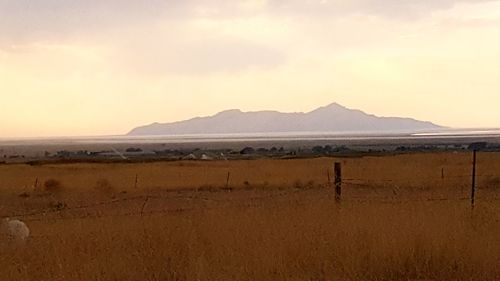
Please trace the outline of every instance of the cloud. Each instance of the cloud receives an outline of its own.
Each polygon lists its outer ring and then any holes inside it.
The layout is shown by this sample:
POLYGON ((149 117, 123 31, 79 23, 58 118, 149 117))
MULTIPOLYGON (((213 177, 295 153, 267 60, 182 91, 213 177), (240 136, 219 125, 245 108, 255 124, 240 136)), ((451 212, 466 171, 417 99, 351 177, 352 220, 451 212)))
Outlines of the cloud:
POLYGON ((271 48, 254 43, 242 40, 213 39, 192 42, 180 50, 172 60, 165 62, 168 66, 167 69, 178 73, 201 74, 212 72, 230 72, 239 71, 251 68, 271 68, 283 64, 286 59, 284 54, 271 48))
POLYGON ((0 44, 18 44, 35 40, 57 40, 61 37, 88 32, 103 32, 107 30, 136 25, 157 20, 185 20, 195 17, 241 17, 262 14, 269 16, 301 16, 313 18, 320 16, 339 17, 352 14, 367 14, 402 19, 413 18, 435 10, 450 8, 457 3, 465 2, 472 3, 482 2, 490 0, 421 0, 417 1, 399 0, 242 0, 181 0, 84 0, 0 0, 0 44))
POLYGON ((10 0, 0 0, 0 32, 3 43, 17 44, 28 43, 32 41, 44 41, 57 40, 67 36, 83 34, 90 32, 104 32, 110 29, 134 25, 156 20, 165 17, 174 18, 186 13, 182 11, 188 6, 182 1, 166 0, 168 1, 152 0, 138 1, 130 0, 10 0))
POLYGON ((219 1, 220 5, 198 0, 186 0, 182 1, 172 0, 163 1, 157 0, 89 0, 85 1, 65 0, 0 0, 0 50, 11 53, 28 52, 41 52, 39 45, 74 45, 78 46, 93 45, 101 46, 109 52, 103 54, 103 58, 108 60, 112 65, 118 64, 123 69, 150 75, 174 72, 184 74, 205 74, 213 72, 238 71, 253 67, 264 68, 279 65, 285 60, 284 54, 262 44, 248 39, 219 34, 214 30, 207 31, 193 28, 189 20, 198 17, 216 17, 225 13, 250 12, 258 7, 257 3, 238 3, 227 1, 219 1))
POLYGON ((490 2, 494 0, 420 0, 416 1, 410 0, 352 0, 348 1, 342 0, 311 0, 307 1, 301 0, 274 0, 268 2, 274 11, 284 14, 292 14, 305 17, 316 17, 320 16, 327 17, 339 17, 356 14, 359 15, 369 15, 400 20, 412 20, 426 15, 434 11, 448 9, 460 3, 473 3, 490 2))
POLYGON ((108 58, 109 61, 119 62, 119 68, 131 70, 135 72, 150 75, 163 75, 175 73, 177 75, 200 75, 224 72, 238 72, 253 68, 264 69, 276 67, 285 63, 287 58, 285 53, 266 46, 249 41, 231 38, 202 38, 204 39, 169 41, 141 41, 131 45, 111 51, 108 58))
POLYGON ((406 27, 397 32, 393 30, 391 19, 408 21, 435 11, 446 9, 465 2, 471 3, 482 2, 488 0, 423 0, 417 1, 397 0, 182 0, 25 0, 0 0, 0 48, 7 52, 37 52, 42 54, 45 50, 31 46, 62 45, 77 49, 96 47, 96 54, 105 66, 147 75, 179 74, 186 75, 198 75, 225 72, 236 72, 253 68, 266 69, 283 65, 293 59, 312 56, 320 47, 327 56, 332 56, 343 50, 352 50, 358 46, 362 48, 396 37, 400 33, 407 32, 406 27), (374 21, 366 22, 372 17, 348 18, 353 15, 366 15, 375 16, 374 21), (335 23, 335 19, 344 17, 348 19, 335 23))

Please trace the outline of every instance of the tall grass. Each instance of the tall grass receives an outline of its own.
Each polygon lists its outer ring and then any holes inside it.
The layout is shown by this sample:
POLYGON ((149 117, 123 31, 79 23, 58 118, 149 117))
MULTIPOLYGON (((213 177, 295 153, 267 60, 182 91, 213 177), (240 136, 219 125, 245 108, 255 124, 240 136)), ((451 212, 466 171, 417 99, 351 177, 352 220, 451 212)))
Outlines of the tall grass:
POLYGON ((472 214, 468 201, 458 199, 468 196, 470 185, 470 154, 431 154, 343 159, 319 159, 130 164, 73 164, 40 166, 8 165, 0 167, 0 214, 19 214, 48 209, 52 212, 24 218, 33 235, 26 245, 21 247, 0 242, 0 281, 17 280, 23 281, 92 280, 106 281, 225 280, 434 280, 500 280, 500 201, 490 200, 498 197, 499 154, 480 154, 478 161, 478 185, 476 206, 472 214), (345 181, 342 204, 336 204, 331 190, 327 188, 328 171, 334 161, 342 161, 345 181), (59 188, 44 192, 32 191, 34 179, 45 180, 56 177, 59 188), (165 198, 146 201, 120 199, 159 194, 165 198), (116 203, 85 208, 72 207, 117 199, 116 203), (135 174, 140 174, 140 188, 134 189, 135 174), (453 199, 442 201, 418 201, 427 198, 453 199), (230 185, 225 188, 228 171, 231 175, 230 185))
MULTIPOLYGON (((0 280, 189 280, 500 280, 500 242, 499 206, 495 203, 480 202, 472 215, 467 202, 457 201, 442 202, 370 203, 343 202, 340 206, 333 201, 329 190, 315 190, 313 196, 291 195, 276 199, 263 200, 249 207, 249 200, 223 201, 209 207, 201 201, 184 204, 195 209, 190 211, 146 216, 120 216, 71 220, 47 220, 30 222, 33 238, 24 248, 3 248, 0 258, 0 280)), ((154 208, 166 203, 157 202, 154 208)), ((125 209, 138 206, 120 206, 125 209)), ((210 192, 209 196, 220 196, 210 192)))

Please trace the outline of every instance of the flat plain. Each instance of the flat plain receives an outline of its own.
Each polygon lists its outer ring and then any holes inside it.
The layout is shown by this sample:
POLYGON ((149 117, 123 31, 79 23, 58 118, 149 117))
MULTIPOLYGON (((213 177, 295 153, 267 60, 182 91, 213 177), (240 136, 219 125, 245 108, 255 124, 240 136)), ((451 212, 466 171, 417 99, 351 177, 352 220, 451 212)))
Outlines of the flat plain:
POLYGON ((3 280, 500 280, 500 269, 496 266, 500 261, 500 153, 478 153, 476 201, 473 210, 470 203, 472 160, 471 152, 455 153, 422 153, 358 157, 295 159, 272 159, 213 161, 180 161, 137 163, 56 163, 35 165, 21 164, 0 165, 0 215, 22 219, 30 228, 32 235, 25 245, 1 244, 0 271, 3 280), (333 183, 333 165, 336 161, 342 164, 342 196, 340 201, 335 199, 333 183))

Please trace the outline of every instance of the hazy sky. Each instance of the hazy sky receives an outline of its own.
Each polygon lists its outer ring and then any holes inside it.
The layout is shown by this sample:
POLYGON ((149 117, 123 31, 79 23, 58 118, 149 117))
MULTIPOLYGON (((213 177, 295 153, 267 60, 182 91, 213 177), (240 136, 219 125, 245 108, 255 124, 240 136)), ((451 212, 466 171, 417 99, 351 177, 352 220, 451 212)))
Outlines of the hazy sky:
POLYGON ((500 127, 500 1, 448 0, 249 0, 243 1, 227 0, 0 0, 0 137, 123 134, 137 125, 181 120, 195 116, 209 115, 225 109, 239 108, 245 111, 271 109, 288 112, 307 111, 335 101, 349 107, 384 116, 412 117, 454 127, 500 127))

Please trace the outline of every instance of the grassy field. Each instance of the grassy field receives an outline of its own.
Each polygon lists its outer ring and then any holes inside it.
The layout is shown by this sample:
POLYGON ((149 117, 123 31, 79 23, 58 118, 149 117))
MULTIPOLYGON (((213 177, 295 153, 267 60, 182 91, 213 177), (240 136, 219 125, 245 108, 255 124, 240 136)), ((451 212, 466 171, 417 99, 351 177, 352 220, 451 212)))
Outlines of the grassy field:
MULTIPOLYGON (((343 166, 343 175, 346 180, 354 179, 379 185, 390 181, 392 185, 421 187, 431 185, 434 189, 437 182, 441 186, 455 187, 457 184, 470 186, 470 178, 472 157, 470 153, 425 153, 421 154, 405 154, 393 156, 353 158, 329 158, 272 160, 268 159, 256 160, 222 161, 177 161, 171 162, 98 164, 94 163, 60 164, 52 164, 33 166, 24 164, 0 165, 0 190, 21 191, 31 191, 37 181, 39 186, 49 179, 56 179, 69 190, 90 190, 101 180, 106 180, 119 191, 133 191, 136 186, 141 189, 196 189, 202 187, 226 187, 228 173, 230 173, 229 185, 233 188, 242 188, 249 185, 253 186, 288 187, 301 184, 326 185, 334 162, 341 162, 343 166)), ((488 185, 500 176, 500 153, 484 153, 478 155, 478 171, 480 184, 488 185)))
POLYGON ((126 164, 98 164, 0 165, 1 215, 19 217, 31 228, 32 236, 25 246, 0 243, 0 280, 295 280, 500 280, 500 242, 500 189, 500 154, 489 153, 478 155, 478 181, 477 201, 473 213, 468 198, 470 191, 471 155, 466 153, 453 154, 414 154, 393 156, 335 159, 329 158, 281 160, 163 162, 126 164), (342 162, 344 180, 342 202, 336 202, 330 183, 333 162, 342 162))

